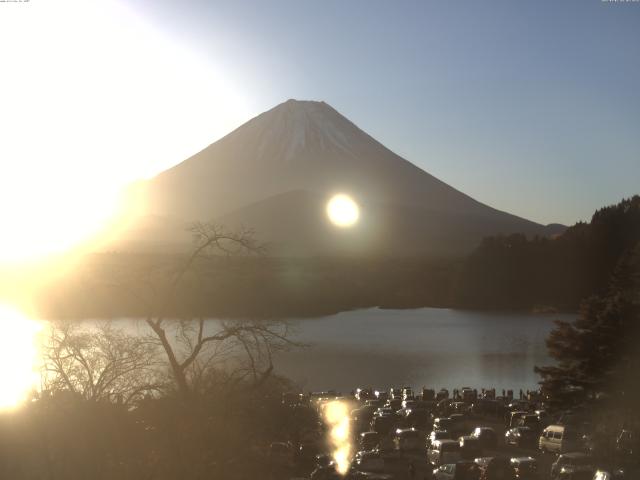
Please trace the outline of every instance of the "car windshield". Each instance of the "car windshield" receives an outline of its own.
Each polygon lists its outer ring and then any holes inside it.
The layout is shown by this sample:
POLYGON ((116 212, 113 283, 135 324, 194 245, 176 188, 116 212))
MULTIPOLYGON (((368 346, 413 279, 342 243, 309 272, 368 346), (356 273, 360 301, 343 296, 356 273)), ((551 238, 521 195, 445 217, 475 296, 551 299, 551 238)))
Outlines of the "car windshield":
POLYGON ((441 451, 444 452, 451 452, 458 451, 459 449, 459 444, 457 443, 447 443, 442 445, 441 446, 441 451))

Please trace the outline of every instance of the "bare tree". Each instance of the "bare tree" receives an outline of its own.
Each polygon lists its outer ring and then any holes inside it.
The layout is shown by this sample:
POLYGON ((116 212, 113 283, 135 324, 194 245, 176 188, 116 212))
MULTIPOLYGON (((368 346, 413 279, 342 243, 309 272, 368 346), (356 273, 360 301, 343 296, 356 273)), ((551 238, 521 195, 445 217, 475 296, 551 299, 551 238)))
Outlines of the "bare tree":
POLYGON ((166 384, 160 376, 157 346, 149 342, 144 338, 129 334, 108 323, 88 327, 69 323, 52 323, 43 346, 43 391, 48 392, 68 391, 90 401, 114 401, 128 405, 143 396, 158 391, 166 384))
POLYGON ((180 321, 169 321, 166 316, 189 277, 191 288, 205 289, 207 277, 214 274, 211 261, 214 256, 260 255, 265 252, 264 246, 256 243, 253 231, 244 228, 233 232, 215 224, 197 223, 190 228, 194 241, 194 249, 178 267, 163 271, 164 281, 158 281, 157 270, 146 280, 139 279, 128 285, 122 285, 143 304, 148 312, 145 319, 153 334, 149 339, 155 340, 165 353, 172 376, 181 395, 189 396, 206 371, 215 364, 215 360, 228 361, 231 356, 237 361, 240 352, 246 361, 234 364, 234 378, 238 380, 250 378, 253 384, 257 385, 269 377, 273 370, 272 353, 298 344, 290 339, 290 326, 285 321, 251 321, 243 320, 208 323, 202 313, 188 315, 180 321))

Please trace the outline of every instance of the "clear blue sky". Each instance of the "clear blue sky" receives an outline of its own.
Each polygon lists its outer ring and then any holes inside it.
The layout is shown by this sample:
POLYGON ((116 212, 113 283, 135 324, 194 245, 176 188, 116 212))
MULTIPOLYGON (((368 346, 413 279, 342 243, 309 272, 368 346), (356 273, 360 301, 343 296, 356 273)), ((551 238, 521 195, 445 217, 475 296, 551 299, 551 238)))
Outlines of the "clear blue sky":
POLYGON ((485 203, 543 223, 558 222, 569 224, 588 218, 595 209, 640 191, 640 2, 626 3, 596 0, 512 1, 453 0, 405 2, 365 0, 220 1, 128 0, 128 4, 147 22, 204 58, 214 60, 248 100, 252 113, 259 113, 289 98, 325 100, 386 146, 446 182, 485 203))

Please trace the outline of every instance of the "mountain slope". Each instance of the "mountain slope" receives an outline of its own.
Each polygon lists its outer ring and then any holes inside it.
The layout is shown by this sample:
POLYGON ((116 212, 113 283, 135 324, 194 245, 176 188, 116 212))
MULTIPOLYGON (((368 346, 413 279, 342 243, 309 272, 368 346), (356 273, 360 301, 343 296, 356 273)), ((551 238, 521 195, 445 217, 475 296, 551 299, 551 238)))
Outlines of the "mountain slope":
POLYGON ((487 206, 456 190, 386 148, 324 102, 290 100, 256 117, 192 157, 155 177, 148 184, 147 195, 150 214, 187 220, 216 220, 228 223, 254 226, 265 239, 287 246, 282 252, 329 253, 343 250, 333 239, 348 236, 345 232, 339 233, 325 222, 323 202, 334 192, 349 193, 363 208, 363 221, 349 234, 360 239, 354 242, 354 250, 369 245, 373 251, 387 253, 454 250, 460 252, 474 247, 482 236, 495 233, 523 232, 529 234, 546 234, 543 226, 487 206), (374 221, 375 229, 366 223, 367 218, 374 221), (389 237, 395 238, 391 243, 383 240, 389 237))
MULTIPOLYGON (((474 249, 482 238, 489 235, 513 233, 514 224, 508 216, 495 215, 487 217, 465 212, 441 212, 417 206, 366 201, 360 204, 361 214, 357 228, 339 229, 331 224, 324 212, 329 196, 302 190, 296 190, 273 196, 245 207, 216 219, 220 223, 232 228, 251 226, 260 240, 268 242, 270 253, 285 256, 307 256, 322 255, 328 252, 346 255, 379 255, 413 256, 427 253, 440 256, 452 256, 474 249)), ((529 235, 540 234, 542 230, 537 224, 523 222, 520 226, 520 232, 529 235)))

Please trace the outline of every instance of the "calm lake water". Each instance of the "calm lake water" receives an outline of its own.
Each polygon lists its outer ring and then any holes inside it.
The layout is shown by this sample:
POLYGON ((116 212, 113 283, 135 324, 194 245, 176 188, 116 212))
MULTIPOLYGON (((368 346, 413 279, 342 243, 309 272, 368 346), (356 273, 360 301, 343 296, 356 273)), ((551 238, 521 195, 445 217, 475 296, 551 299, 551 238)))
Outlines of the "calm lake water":
POLYGON ((450 388, 468 386, 479 389, 484 387, 533 389, 537 387, 538 378, 533 371, 534 365, 545 365, 551 362, 546 349, 545 340, 556 319, 569 320, 573 315, 545 314, 494 313, 445 309, 424 308, 408 310, 364 309, 325 317, 295 321, 297 339, 310 344, 307 348, 282 354, 275 360, 277 370, 300 383, 305 390, 339 389, 346 392, 359 386, 383 387, 409 385, 415 387, 450 388))
MULTIPOLYGON (((473 311, 428 308, 404 310, 386 310, 374 308, 345 312, 325 317, 291 320, 295 340, 305 343, 307 347, 277 354, 274 360, 276 371, 294 380, 305 390, 326 390, 333 389, 347 392, 357 387, 387 388, 391 386, 410 385, 417 389, 427 386, 436 389, 462 387, 524 390, 537 388, 538 377, 533 370, 535 365, 546 365, 552 362, 547 353, 545 339, 552 328, 554 319, 571 320, 573 315, 548 314, 492 313, 473 311)), ((147 333, 149 329, 142 320, 122 319, 115 322, 131 332, 147 333)), ((207 329, 216 330, 218 320, 210 319, 207 329)))

